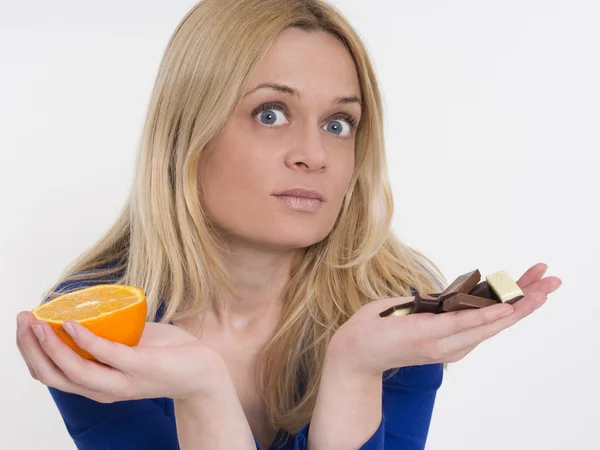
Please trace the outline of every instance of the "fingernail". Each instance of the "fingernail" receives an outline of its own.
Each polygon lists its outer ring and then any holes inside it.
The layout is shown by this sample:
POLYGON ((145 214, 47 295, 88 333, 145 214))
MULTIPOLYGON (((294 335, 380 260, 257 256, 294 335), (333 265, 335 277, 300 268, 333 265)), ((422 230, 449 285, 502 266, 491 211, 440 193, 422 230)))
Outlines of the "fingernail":
POLYGON ((45 334, 42 326, 40 325, 32 325, 31 327, 34 333, 37 337, 40 342, 44 342, 45 340, 45 334))
POLYGON ((62 328, 72 337, 76 337, 76 331, 74 327, 71 323, 67 322, 65 322, 62 324, 62 328))
POLYGON ((20 313, 17 317, 17 329, 19 334, 26 330, 27 327, 29 322, 28 316, 26 314, 20 313))
POLYGON ((513 308, 511 307, 507 307, 509 308, 502 309, 499 316, 500 318, 505 317, 513 313, 513 308))

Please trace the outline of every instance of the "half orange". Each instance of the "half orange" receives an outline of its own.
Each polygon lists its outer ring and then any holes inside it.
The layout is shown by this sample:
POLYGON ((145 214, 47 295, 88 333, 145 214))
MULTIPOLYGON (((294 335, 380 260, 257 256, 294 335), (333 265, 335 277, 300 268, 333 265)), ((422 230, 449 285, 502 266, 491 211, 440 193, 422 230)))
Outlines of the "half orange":
POLYGON ((104 284, 89 287, 62 295, 35 308, 31 311, 37 319, 47 322, 60 338, 64 342, 84 358, 90 360, 96 360, 90 353, 78 347, 71 337, 62 328, 63 321, 74 320, 98 336, 111 341, 133 346, 139 343, 146 323, 147 307, 146 297, 142 289, 134 286, 104 284))

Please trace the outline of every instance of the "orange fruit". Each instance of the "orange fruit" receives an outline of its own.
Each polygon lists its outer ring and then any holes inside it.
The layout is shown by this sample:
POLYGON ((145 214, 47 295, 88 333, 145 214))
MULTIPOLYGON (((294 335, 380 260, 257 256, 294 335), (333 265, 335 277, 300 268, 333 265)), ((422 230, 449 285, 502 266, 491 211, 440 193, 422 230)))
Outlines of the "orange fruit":
POLYGON ((140 288, 134 286, 102 284, 85 288, 59 296, 35 308, 32 312, 37 319, 47 322, 60 338, 64 342, 81 356, 89 360, 96 360, 90 353, 80 348, 62 328, 63 321, 74 320, 98 336, 108 340, 135 347, 139 342, 146 323, 147 305, 145 294, 140 288))

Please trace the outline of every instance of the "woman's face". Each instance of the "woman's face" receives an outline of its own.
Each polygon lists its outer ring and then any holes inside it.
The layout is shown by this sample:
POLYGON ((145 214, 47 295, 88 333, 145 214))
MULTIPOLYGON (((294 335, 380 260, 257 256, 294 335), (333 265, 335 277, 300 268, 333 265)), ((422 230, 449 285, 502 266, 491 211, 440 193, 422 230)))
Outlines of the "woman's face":
POLYGON ((325 32, 311 34, 299 29, 289 28, 281 33, 251 78, 249 90, 238 104, 214 143, 214 150, 200 171, 204 205, 211 219, 224 231, 246 241, 263 246, 286 248, 306 247, 325 238, 332 228, 338 215, 354 169, 355 131, 351 122, 355 120, 357 126, 361 115, 359 80, 352 57, 335 37, 325 32), (322 201, 302 199, 293 195, 285 197, 276 194, 295 188, 317 191, 322 197, 322 201), (293 89, 297 94, 269 88, 256 88, 263 83, 283 85, 293 89))

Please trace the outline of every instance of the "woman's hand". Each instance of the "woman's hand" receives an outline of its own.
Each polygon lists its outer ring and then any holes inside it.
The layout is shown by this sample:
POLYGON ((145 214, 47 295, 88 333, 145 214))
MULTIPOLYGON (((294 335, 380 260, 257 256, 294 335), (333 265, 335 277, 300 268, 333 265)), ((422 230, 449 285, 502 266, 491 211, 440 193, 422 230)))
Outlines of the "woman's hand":
MULTIPOLYGON (((140 342, 135 348, 105 340, 95 335, 73 320, 65 323, 73 325, 74 332, 72 336, 77 345, 94 356, 99 362, 90 361, 81 357, 62 341, 47 323, 36 319, 32 312, 23 312, 18 315, 17 345, 33 378, 48 386, 67 392, 78 394, 103 403, 146 398, 159 398, 164 397, 178 399, 192 397, 198 398, 210 394, 225 372, 226 366, 218 353, 204 345, 192 335, 182 329, 172 325, 156 323, 146 323, 140 342)), ((65 331, 69 328, 66 324, 65 331)))
POLYGON ((480 309, 464 310, 440 314, 426 313, 418 313, 405 316, 397 316, 379 317, 380 312, 394 305, 412 301, 415 297, 390 298, 371 302, 360 309, 336 331, 329 344, 328 353, 336 359, 343 361, 345 366, 360 373, 375 375, 380 375, 386 370, 398 367, 438 363, 455 362, 463 358, 479 344, 527 316, 544 303, 548 294, 557 289, 562 281, 556 277, 542 278, 547 269, 547 265, 538 263, 525 272, 517 282, 525 296, 513 305, 499 304, 480 309))

